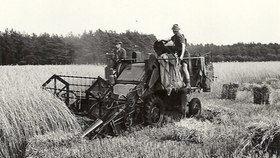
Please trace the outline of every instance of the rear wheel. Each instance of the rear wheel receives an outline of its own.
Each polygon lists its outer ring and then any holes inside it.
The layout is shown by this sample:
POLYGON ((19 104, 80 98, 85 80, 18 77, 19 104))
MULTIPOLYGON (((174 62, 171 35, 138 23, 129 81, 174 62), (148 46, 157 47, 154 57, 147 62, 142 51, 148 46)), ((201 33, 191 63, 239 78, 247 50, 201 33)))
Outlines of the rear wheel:
POLYGON ((201 102, 198 98, 194 98, 190 101, 189 106, 189 113, 191 117, 198 117, 201 113, 201 102))
POLYGON ((154 96, 152 96, 146 100, 146 103, 144 107, 144 120, 147 125, 157 126, 161 126, 163 122, 164 116, 164 104, 161 98, 153 95, 154 96))

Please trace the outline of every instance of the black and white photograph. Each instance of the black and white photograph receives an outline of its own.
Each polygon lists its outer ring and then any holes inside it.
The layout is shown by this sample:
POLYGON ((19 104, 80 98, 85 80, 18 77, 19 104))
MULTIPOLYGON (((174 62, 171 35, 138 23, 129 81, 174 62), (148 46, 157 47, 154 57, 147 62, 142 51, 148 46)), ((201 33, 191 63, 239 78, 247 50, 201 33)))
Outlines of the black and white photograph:
POLYGON ((274 0, 64 0, 0 0, 0 158, 276 158, 280 156, 280 0, 274 0))

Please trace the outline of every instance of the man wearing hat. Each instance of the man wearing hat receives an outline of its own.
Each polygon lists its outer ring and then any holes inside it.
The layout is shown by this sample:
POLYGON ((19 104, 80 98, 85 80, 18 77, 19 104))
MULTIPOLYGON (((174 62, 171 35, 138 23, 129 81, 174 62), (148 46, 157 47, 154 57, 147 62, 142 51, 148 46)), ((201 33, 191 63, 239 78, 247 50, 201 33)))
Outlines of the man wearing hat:
POLYGON ((183 34, 179 33, 180 29, 178 25, 179 24, 174 24, 172 28, 174 34, 170 39, 165 42, 172 41, 174 44, 174 48, 175 56, 180 60, 182 67, 182 69, 184 73, 184 81, 186 85, 187 88, 189 88, 191 87, 190 82, 190 76, 188 70, 188 66, 186 62, 183 59, 186 49, 185 49, 187 42, 186 44, 186 39, 183 34))
POLYGON ((114 67, 116 68, 118 64, 119 61, 125 59, 126 59, 126 51, 125 49, 121 47, 122 42, 121 41, 117 41, 115 42, 116 46, 116 50, 114 50, 115 58, 114 57, 115 62, 115 66, 114 67))

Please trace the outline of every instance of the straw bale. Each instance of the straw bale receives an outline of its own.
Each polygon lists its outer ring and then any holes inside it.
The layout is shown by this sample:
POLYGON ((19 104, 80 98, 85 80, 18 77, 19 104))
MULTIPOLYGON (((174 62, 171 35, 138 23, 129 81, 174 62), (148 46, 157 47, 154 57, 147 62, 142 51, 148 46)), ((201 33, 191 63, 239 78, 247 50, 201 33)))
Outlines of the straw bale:
POLYGON ((232 83, 228 84, 224 84, 222 90, 221 98, 224 99, 228 99, 235 100, 236 96, 236 93, 238 89, 239 85, 235 83, 232 83))
POLYGON ((222 88, 221 99, 227 99, 228 98, 228 94, 229 84, 223 84, 222 88))
POLYGON ((271 87, 267 85, 264 85, 260 87, 258 86, 259 87, 254 87, 253 89, 254 103, 257 104, 269 104, 269 96, 272 90, 272 88, 271 87))

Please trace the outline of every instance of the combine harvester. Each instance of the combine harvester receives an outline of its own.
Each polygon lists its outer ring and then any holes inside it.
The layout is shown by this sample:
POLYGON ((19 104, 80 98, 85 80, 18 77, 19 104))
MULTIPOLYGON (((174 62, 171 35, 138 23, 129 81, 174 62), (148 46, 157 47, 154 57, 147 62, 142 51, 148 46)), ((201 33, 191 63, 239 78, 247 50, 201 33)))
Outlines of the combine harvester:
POLYGON ((113 64, 112 59, 113 54, 110 53, 106 55, 108 60, 107 66, 105 69, 105 79, 99 77, 84 77, 76 76, 54 75, 47 80, 42 86, 44 89, 49 91, 64 101, 65 103, 74 114, 89 120, 90 125, 86 130, 81 133, 81 137, 87 137, 91 138, 112 136, 116 136, 135 125, 141 124, 155 126, 159 126, 163 123, 164 115, 168 112, 177 111, 178 115, 195 117, 200 115, 201 111, 201 101, 197 98, 192 98, 192 93, 197 92, 210 92, 210 85, 213 80, 213 66, 209 59, 205 57, 193 57, 183 58, 187 61, 191 80, 191 88, 186 89, 183 85, 178 85, 172 81, 178 79, 170 77, 163 79, 162 73, 165 68, 161 66, 164 61, 170 70, 176 68, 170 61, 177 60, 174 58, 162 59, 162 54, 171 53, 172 46, 168 46, 161 41, 155 41, 154 48, 157 55, 147 55, 146 59, 140 52, 132 52, 132 59, 120 61, 115 71, 111 68, 113 64), (167 86, 164 82, 169 79, 170 86, 167 86))

